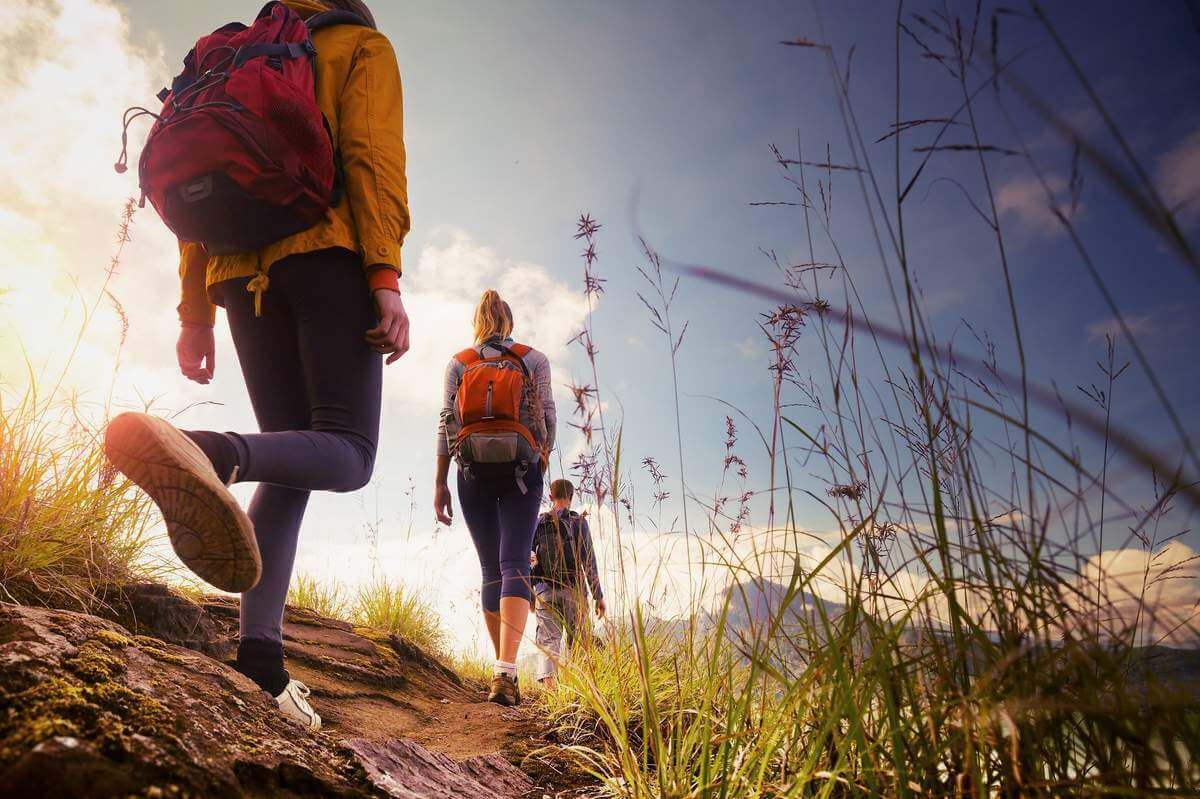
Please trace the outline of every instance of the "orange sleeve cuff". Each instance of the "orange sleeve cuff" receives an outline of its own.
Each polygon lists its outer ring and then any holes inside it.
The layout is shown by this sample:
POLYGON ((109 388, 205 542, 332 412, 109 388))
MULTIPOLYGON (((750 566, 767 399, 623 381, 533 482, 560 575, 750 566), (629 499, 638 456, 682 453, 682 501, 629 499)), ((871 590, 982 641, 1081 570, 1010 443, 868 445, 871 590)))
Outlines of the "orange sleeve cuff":
POLYGON ((399 292, 399 273, 393 268, 389 266, 380 266, 370 270, 367 277, 369 288, 372 292, 381 289, 388 289, 399 292))

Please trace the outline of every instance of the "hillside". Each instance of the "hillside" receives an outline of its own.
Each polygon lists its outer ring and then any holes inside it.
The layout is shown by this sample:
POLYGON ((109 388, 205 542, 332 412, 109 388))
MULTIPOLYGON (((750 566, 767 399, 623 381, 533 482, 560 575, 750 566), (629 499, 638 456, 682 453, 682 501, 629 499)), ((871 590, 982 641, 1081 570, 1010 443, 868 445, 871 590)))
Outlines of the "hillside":
POLYGON ((314 735, 281 719, 268 696, 229 666, 238 614, 236 599, 208 598, 197 604, 160 585, 143 584, 127 587, 104 617, 69 611, 0 604, 0 796, 89 797, 142 796, 382 796, 412 799, 447 796, 500 798, 557 795, 553 785, 539 785, 513 763, 541 772, 540 757, 554 755, 541 736, 543 728, 529 708, 506 709, 486 703, 482 686, 466 684, 451 671, 403 639, 289 608, 283 632, 292 675, 308 684, 326 727, 314 735))
MULTIPOLYGON (((788 586, 766 579, 742 580, 728 588, 725 595, 726 625, 734 631, 748 631, 761 629, 769 625, 778 614, 780 605, 788 595, 788 586)), ((791 599, 786 613, 781 617, 784 627, 819 627, 821 618, 837 619, 845 610, 845 606, 819 597, 807 591, 798 591, 791 599)))

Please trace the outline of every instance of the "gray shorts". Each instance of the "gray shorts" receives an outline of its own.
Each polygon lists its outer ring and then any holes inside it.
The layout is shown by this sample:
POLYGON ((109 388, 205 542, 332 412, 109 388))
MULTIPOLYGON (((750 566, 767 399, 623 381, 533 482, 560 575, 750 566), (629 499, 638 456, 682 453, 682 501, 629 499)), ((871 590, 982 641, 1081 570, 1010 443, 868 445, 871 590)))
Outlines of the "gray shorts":
POLYGON ((538 601, 536 614, 537 618, 536 643, 543 656, 541 667, 536 678, 540 681, 554 674, 559 664, 566 659, 563 649, 564 639, 568 651, 575 646, 579 634, 586 631, 588 602, 583 591, 557 588, 553 589, 540 583, 535 589, 538 601))

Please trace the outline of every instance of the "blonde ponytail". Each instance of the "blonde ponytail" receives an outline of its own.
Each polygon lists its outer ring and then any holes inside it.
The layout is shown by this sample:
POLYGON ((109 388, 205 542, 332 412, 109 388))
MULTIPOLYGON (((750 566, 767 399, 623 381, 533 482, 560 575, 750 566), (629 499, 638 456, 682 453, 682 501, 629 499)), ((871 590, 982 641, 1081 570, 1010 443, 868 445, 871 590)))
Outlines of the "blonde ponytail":
POLYGON ((474 318, 474 330, 476 346, 494 338, 506 338, 511 335, 513 327, 513 319, 510 307, 499 295, 495 290, 488 289, 482 295, 475 311, 474 318))

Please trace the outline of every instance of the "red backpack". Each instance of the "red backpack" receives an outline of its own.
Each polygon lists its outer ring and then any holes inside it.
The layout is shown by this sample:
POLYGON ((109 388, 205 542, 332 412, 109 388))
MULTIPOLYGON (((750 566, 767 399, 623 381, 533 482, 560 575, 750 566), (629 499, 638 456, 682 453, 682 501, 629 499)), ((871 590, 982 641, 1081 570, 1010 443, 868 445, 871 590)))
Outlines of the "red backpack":
POLYGON ((164 104, 159 115, 138 106, 125 111, 121 154, 114 168, 125 172, 128 125, 143 114, 156 117, 138 163, 143 205, 147 196, 164 222, 180 240, 202 243, 209 254, 246 253, 313 226, 338 199, 334 150, 329 127, 315 100, 315 51, 310 34, 320 28, 338 24, 366 25, 359 16, 340 10, 317 13, 306 21, 281 2, 268 2, 250 27, 234 21, 199 39, 184 60, 184 69, 158 97, 164 104))
POLYGON ((544 449, 523 419, 531 419, 536 425, 541 416, 537 407, 536 389, 524 360, 531 348, 520 343, 508 346, 492 341, 487 345, 500 350, 500 355, 485 358, 474 348, 467 349, 454 356, 466 368, 459 382, 454 405, 458 431, 450 446, 469 477, 484 474, 493 476, 514 475, 524 493, 524 475, 545 457, 544 449))

